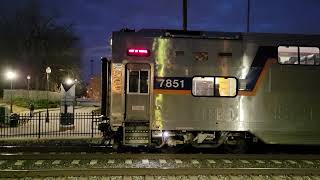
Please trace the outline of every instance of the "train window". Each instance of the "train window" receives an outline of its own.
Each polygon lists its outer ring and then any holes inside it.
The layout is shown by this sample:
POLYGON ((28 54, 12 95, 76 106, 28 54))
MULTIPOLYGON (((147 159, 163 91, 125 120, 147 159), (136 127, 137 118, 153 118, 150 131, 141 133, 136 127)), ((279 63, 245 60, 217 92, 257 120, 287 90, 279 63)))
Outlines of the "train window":
POLYGON ((300 63, 300 64, 309 65, 319 65, 319 48, 315 47, 299 47, 300 63))
POLYGON ((140 93, 142 94, 149 93, 149 71, 147 70, 128 70, 128 79, 127 83, 128 87, 128 93, 140 93))
POLYGON ((194 77, 192 81, 192 94, 195 96, 214 96, 214 77, 194 77))
POLYGON ((299 55, 298 51, 298 47, 294 46, 279 46, 278 49, 278 55, 279 59, 278 59, 280 64, 299 64, 299 58, 298 60, 299 55))
POLYGON ((237 80, 235 78, 223 77, 216 77, 215 80, 215 89, 214 93, 215 96, 228 97, 232 97, 236 96, 237 92, 237 80))
POLYGON ((148 85, 148 71, 140 71, 140 93, 148 93, 148 88, 149 90, 148 85))
POLYGON ((139 71, 129 71, 129 92, 132 93, 138 93, 139 79, 139 71))
POLYGON ((192 81, 192 92, 193 96, 197 96, 202 97, 200 96, 207 97, 235 97, 237 94, 237 79, 233 77, 194 77, 192 81))

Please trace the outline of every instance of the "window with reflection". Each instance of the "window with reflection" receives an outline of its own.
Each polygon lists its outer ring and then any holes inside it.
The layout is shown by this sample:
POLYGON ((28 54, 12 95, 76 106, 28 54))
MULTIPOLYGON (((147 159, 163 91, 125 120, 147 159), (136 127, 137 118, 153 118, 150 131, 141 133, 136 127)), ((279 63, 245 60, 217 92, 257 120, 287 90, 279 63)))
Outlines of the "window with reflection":
POLYGON ((216 77, 215 80, 215 96, 227 97, 231 97, 236 96, 237 92, 237 80, 234 78, 216 77))
POLYGON ((319 65, 319 48, 315 47, 299 47, 300 63, 300 64, 309 65, 319 65))
POLYGON ((194 77, 192 83, 192 94, 195 96, 214 96, 214 77, 194 77))
POLYGON ((279 46, 278 49, 279 63, 282 64, 299 64, 299 58, 298 51, 298 47, 294 46, 279 46))
POLYGON ((310 65, 320 65, 320 60, 319 53, 320 55, 319 48, 317 47, 307 47, 287 46, 279 46, 278 49, 278 55, 279 59, 278 60, 280 64, 291 64, 310 65))
POLYGON ((148 73, 149 75, 148 71, 140 71, 140 93, 148 93, 148 73))
POLYGON ((129 92, 133 93, 137 93, 138 92, 139 80, 139 71, 129 71, 129 92))
POLYGON ((128 86, 128 93, 139 93, 144 94, 149 93, 149 71, 145 70, 128 70, 128 82, 127 80, 128 86))
POLYGON ((237 94, 237 79, 233 77, 194 77, 192 81, 192 93, 194 96, 213 97, 235 97, 237 94))

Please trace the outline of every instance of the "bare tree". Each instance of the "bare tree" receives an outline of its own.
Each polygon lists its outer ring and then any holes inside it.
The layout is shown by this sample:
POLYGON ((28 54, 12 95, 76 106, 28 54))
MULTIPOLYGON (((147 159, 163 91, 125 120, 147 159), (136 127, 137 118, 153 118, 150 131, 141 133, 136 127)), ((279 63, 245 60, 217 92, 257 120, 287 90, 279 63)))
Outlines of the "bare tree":
POLYGON ((16 69, 18 68, 25 74, 30 74, 33 78, 33 87, 37 89, 45 89, 46 78, 45 70, 47 66, 52 67, 51 80, 51 90, 54 84, 59 84, 64 76, 67 74, 71 75, 75 78, 79 77, 80 67, 80 59, 81 55, 80 40, 76 35, 71 24, 63 25, 56 23, 56 19, 54 16, 44 15, 41 11, 40 4, 38 0, 29 1, 29 2, 26 6, 9 15, 3 14, 0 13, 0 63, 6 66, 10 66, 16 69), (61 69, 66 70, 61 73, 61 69))

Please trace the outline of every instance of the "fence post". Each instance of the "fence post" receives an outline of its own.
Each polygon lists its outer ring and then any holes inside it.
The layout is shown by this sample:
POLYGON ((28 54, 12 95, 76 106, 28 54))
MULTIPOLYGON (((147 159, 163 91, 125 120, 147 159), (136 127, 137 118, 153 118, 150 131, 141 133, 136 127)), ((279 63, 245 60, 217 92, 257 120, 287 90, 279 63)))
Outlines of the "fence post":
POLYGON ((92 114, 91 118, 92 117, 91 121, 92 119, 91 123, 92 121, 91 126, 92 133, 91 134, 91 138, 93 138, 93 134, 94 124, 93 126, 94 120, 94 115, 92 111, 91 115, 92 114))
POLYGON ((41 112, 39 112, 39 117, 38 121, 39 119, 38 128, 38 137, 40 140, 41 126, 41 112))

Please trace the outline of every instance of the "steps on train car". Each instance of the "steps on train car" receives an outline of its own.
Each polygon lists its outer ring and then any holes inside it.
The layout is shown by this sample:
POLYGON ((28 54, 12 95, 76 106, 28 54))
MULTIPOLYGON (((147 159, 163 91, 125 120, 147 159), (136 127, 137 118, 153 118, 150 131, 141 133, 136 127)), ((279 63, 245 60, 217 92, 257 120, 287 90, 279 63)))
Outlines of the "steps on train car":
POLYGON ((149 121, 126 121, 124 125, 124 144, 126 145, 133 146, 148 145, 150 141, 150 134, 149 121))

